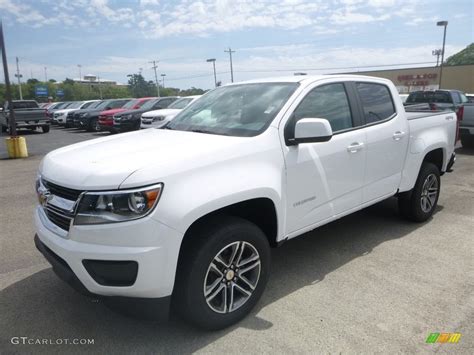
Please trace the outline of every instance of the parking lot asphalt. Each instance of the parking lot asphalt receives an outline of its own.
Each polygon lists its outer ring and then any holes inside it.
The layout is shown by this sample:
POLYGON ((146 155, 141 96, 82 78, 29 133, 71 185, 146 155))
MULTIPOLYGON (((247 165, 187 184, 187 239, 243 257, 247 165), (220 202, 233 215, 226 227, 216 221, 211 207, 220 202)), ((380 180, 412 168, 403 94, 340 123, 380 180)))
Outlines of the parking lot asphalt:
POLYGON ((7 160, 4 142, 0 146, 0 353, 37 353, 78 352, 99 353, 191 353, 416 353, 432 352, 474 354, 474 151, 459 149, 454 173, 443 175, 438 209, 431 220, 423 224, 410 223, 400 218, 393 198, 332 223, 286 243, 272 252, 272 271, 267 289, 255 310, 245 319, 233 327, 217 332, 207 332, 195 329, 174 316, 164 324, 125 317, 76 293, 56 277, 48 264, 34 246, 33 212, 36 200, 33 186, 38 165, 43 155, 54 148, 103 135, 53 128, 49 134, 26 134, 30 155, 29 159, 7 160), (12 345, 12 337, 25 337, 55 342, 59 339, 94 339, 94 345, 12 345), (462 334, 458 344, 425 344, 426 338, 432 332, 458 332, 462 334))

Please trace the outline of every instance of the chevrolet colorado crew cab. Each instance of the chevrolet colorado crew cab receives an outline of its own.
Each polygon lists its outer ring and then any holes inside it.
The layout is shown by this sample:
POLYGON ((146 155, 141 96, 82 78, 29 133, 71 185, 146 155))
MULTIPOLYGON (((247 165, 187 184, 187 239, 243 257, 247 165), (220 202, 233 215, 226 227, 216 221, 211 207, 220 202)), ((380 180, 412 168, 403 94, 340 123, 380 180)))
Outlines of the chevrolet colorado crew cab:
POLYGON ((146 309, 148 315, 165 316, 170 307, 198 326, 210 329, 219 329, 237 322, 250 312, 261 296, 271 272, 270 248, 344 216, 393 196, 398 196, 401 215, 417 222, 427 221, 435 210, 440 192, 440 175, 452 168, 456 129, 456 115, 452 112, 406 112, 394 85, 388 80, 363 76, 332 75, 328 76, 297 76, 236 83, 214 89, 183 110, 163 128, 142 130, 88 141, 61 148, 46 155, 40 164, 36 186, 39 202, 34 215, 36 230, 35 243, 59 276, 80 291, 134 312, 146 309))

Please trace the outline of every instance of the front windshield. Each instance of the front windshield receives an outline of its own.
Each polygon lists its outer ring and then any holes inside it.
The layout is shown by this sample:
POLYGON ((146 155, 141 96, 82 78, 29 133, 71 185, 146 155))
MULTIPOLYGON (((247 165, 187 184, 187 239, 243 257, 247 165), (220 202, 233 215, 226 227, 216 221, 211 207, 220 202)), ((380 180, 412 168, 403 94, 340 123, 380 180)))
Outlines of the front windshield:
POLYGON ((80 108, 83 103, 82 101, 78 102, 74 102, 66 108, 72 109, 79 108, 80 108))
POLYGON ((194 99, 192 98, 181 98, 183 99, 179 99, 167 107, 170 109, 183 109, 194 99))
POLYGON ((125 105, 121 108, 128 109, 138 108, 140 107, 146 102, 152 99, 142 100, 141 100, 135 99, 137 100, 132 100, 125 105))
POLYGON ((88 102, 84 104, 83 105, 81 108, 84 109, 88 108, 93 107, 94 104, 97 104, 97 102, 88 102))
POLYGON ((152 109, 155 104, 156 103, 161 99, 153 99, 155 100, 150 100, 145 102, 141 107, 143 109, 152 109))
POLYGON ((216 88, 179 113, 165 128, 176 130, 246 137, 256 136, 264 131, 270 124, 285 103, 298 87, 299 83, 257 83, 249 84, 234 85, 216 88))

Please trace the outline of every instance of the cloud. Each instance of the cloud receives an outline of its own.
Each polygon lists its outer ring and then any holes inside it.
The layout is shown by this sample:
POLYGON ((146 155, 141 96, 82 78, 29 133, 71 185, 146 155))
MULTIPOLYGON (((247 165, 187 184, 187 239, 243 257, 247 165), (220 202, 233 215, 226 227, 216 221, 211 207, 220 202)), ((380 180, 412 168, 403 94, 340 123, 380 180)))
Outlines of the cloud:
POLYGON ((160 38, 178 36, 209 36, 216 33, 223 33, 254 29, 276 29, 297 31, 304 28, 309 29, 316 35, 330 35, 344 31, 342 26, 383 21, 395 16, 405 16, 405 21, 417 17, 413 3, 406 0, 342 0, 333 3, 322 0, 305 1, 301 0, 178 0, 172 3, 156 0, 124 1, 98 0, 78 0, 74 1, 60 0, 44 0, 40 2, 27 2, 33 0, 0 0, 0 9, 10 14, 19 23, 35 27, 59 24, 71 28, 78 24, 83 27, 95 28, 109 24, 126 29, 136 29, 149 38, 160 38))

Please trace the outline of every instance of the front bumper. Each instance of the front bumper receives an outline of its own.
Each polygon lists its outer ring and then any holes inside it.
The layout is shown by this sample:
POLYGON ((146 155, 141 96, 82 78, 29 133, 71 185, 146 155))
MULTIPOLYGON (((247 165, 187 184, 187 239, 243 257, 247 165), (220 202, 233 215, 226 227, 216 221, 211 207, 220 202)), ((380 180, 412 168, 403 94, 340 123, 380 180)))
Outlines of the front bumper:
POLYGON ((41 206, 37 206, 35 213, 35 221, 36 231, 39 241, 66 263, 71 272, 79 281, 87 292, 96 295, 147 298, 158 298, 167 297, 172 294, 180 245, 183 236, 180 232, 168 227, 149 216, 134 221, 99 225, 78 226, 72 225, 69 232, 59 233, 55 232, 41 206), (135 261, 138 265, 138 271, 134 283, 129 286, 109 286, 98 283, 88 271, 84 264, 84 260, 115 261, 135 261))
POLYGON ((122 120, 118 122, 114 121, 113 126, 114 130, 118 132, 122 132, 138 130, 140 127, 140 121, 136 120, 122 120))
POLYGON ((100 298, 107 304, 113 308, 115 308, 122 312, 132 316, 137 316, 155 320, 164 320, 168 319, 169 312, 170 308, 171 296, 156 298, 145 298, 123 297, 118 296, 112 297, 105 297, 89 292, 65 261, 57 255, 51 250, 39 239, 38 235, 35 235, 34 241, 37 248, 52 266, 54 271, 58 277, 67 283, 78 292, 84 295, 95 299, 100 298))

